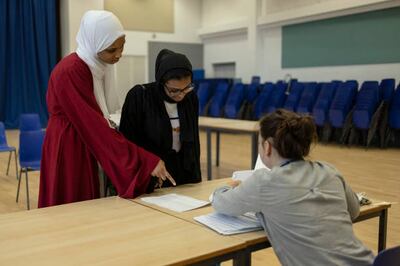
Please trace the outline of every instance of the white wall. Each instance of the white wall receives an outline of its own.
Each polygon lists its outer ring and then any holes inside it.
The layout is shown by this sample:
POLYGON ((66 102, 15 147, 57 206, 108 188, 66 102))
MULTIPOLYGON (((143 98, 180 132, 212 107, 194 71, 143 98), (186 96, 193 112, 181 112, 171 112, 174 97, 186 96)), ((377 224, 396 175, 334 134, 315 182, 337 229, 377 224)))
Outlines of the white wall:
POLYGON ((61 52, 63 57, 67 55, 76 49, 76 35, 79 29, 80 23, 81 18, 86 11, 94 9, 95 10, 103 10, 103 0, 84 0, 86 1, 78 0, 60 0, 60 14, 61 36, 61 52))
POLYGON ((246 53, 247 47, 248 46, 247 35, 246 33, 240 33, 227 36, 213 38, 204 40, 203 46, 204 48, 204 61, 205 77, 214 77, 213 68, 213 63, 221 63, 236 62, 236 69, 237 77, 243 78, 253 74, 249 72, 251 68, 248 67, 251 63, 246 53))
POLYGON ((200 26, 201 18, 201 5, 200 0, 175 0, 174 5, 174 21, 175 33, 154 33, 150 32, 128 31, 126 33, 126 38, 125 53, 131 55, 136 55, 147 56, 147 44, 149 40, 153 41, 166 42, 199 43, 201 42, 197 35, 197 31, 200 26))
POLYGON ((389 77, 400 79, 400 64, 359 65, 327 67, 281 69, 281 26, 289 24, 368 11, 400 5, 400 1, 390 0, 293 0, 289 1, 273 0, 221 0, 217 1, 203 0, 202 9, 208 12, 203 12, 200 32, 204 45, 204 64, 207 77, 213 77, 212 63, 235 62, 237 78, 241 78, 245 82, 249 82, 252 75, 260 75, 263 81, 274 81, 278 79, 283 79, 286 74, 290 74, 294 77, 305 81, 309 80, 326 81, 334 79, 356 79, 360 81, 372 79, 378 80, 389 77), (242 28, 243 20, 247 23, 247 28, 242 28), (216 25, 232 25, 220 27, 216 30, 216 25), (234 23, 238 20, 242 20, 242 24, 234 23), (238 31, 234 32, 236 27, 238 31))
MULTIPOLYGON (((174 17, 175 33, 161 33, 130 31, 126 31, 126 41, 124 54, 140 56, 147 56, 147 44, 148 40, 167 42, 200 43, 201 41, 197 35, 197 31, 200 27, 201 17, 201 4, 200 0, 175 0, 174 5, 174 17)), ((61 0, 61 32, 62 54, 66 55, 75 50, 76 46, 75 38, 79 28, 81 17, 87 10, 94 9, 103 9, 104 5, 103 0, 61 0)))
POLYGON ((201 15, 201 27, 207 27, 235 22, 239 20, 246 19, 249 7, 248 2, 250 1, 242 0, 202 0, 202 9, 203 11, 201 15))

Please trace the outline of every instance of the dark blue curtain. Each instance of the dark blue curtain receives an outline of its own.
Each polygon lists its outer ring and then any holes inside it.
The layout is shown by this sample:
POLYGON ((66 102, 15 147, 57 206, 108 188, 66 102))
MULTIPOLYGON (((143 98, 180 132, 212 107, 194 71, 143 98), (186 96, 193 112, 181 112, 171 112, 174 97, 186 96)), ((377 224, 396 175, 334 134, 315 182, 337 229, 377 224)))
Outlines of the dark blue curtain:
POLYGON ((58 0, 0 0, 0 96, 0 121, 4 121, 7 128, 18 128, 19 124, 19 115, 22 113, 39 113, 43 127, 47 126, 48 115, 45 98, 49 76, 57 61, 59 53, 58 36, 58 0))

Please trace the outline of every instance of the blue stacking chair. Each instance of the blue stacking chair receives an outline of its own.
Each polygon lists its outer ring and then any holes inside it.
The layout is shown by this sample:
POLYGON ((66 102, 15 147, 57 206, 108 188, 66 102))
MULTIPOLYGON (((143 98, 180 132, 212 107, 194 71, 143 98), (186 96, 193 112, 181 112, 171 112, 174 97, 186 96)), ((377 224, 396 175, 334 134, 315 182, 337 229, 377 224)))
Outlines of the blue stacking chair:
POLYGON ((199 114, 201 115, 205 115, 205 108, 210 98, 211 94, 210 84, 207 82, 201 82, 197 91, 197 94, 199 102, 199 114))
POLYGON ((390 108, 389 115, 389 126, 393 129, 400 129, 400 83, 394 93, 390 108))
POLYGON ((20 186, 22 177, 22 173, 25 172, 26 188, 27 209, 30 209, 29 195, 28 174, 29 171, 40 171, 40 164, 41 160, 42 148, 45 132, 41 130, 35 130, 31 131, 20 131, 19 144, 19 157, 20 169, 18 185, 16 198, 16 202, 18 202, 19 196, 20 186))
POLYGON ((284 109, 296 112, 299 101, 304 88, 304 84, 300 82, 296 82, 291 88, 290 91, 289 95, 288 95, 284 105, 283 106, 284 109))
POLYGON ((396 247, 389 248, 381 251, 375 258, 373 264, 373 266, 399 266, 400 260, 400 246, 396 246, 396 247))
POLYGON ((379 83, 376 81, 365 81, 362 85, 360 90, 357 96, 353 116, 353 123, 356 128, 365 130, 369 128, 372 116, 377 108, 379 101, 379 83))
POLYGON ((330 124, 335 128, 343 128, 347 117, 353 105, 354 99, 357 93, 358 85, 357 81, 351 80, 343 83, 338 86, 329 111, 328 113, 329 119, 330 124))
POLYGON ((282 108, 286 100, 286 93, 288 86, 288 84, 284 82, 277 82, 274 87, 272 92, 270 94, 265 104, 264 113, 269 113, 273 112, 277 109, 282 108))
POLYGON ((322 85, 315 82, 309 82, 304 84, 304 88, 302 93, 296 110, 298 113, 309 114, 311 113, 315 103, 320 91, 320 89, 322 85))
POLYGON ((225 82, 220 82, 217 87, 210 101, 210 105, 208 109, 208 115, 212 117, 221 117, 222 115, 223 108, 225 104, 227 96, 228 96, 229 84, 225 82))
POLYGON ((353 105, 357 94, 358 86, 358 82, 355 80, 348 80, 338 86, 334 97, 332 101, 331 106, 328 112, 329 122, 331 126, 334 131, 336 140, 342 143, 346 142, 350 133, 352 127, 352 123, 353 105))
POLYGON ((20 131, 24 131, 37 130, 41 129, 41 125, 39 115, 35 113, 28 113, 24 114, 21 114, 20 117, 20 123, 19 127, 20 131))
POLYGON ((396 145, 399 144, 400 138, 400 136, 398 136, 398 133, 400 129, 400 83, 397 87, 396 91, 394 92, 393 96, 389 110, 388 121, 389 130, 388 131, 388 136, 386 136, 386 145, 388 142, 392 142, 396 145))
POLYGON ((248 85, 246 89, 246 93, 245 98, 246 96, 246 101, 249 103, 254 103, 254 102, 258 95, 259 91, 260 84, 256 83, 252 83, 248 85))
POLYGON ((239 111, 243 103, 244 99, 244 93, 245 93, 244 89, 244 85, 242 83, 238 83, 233 86, 233 87, 230 92, 225 105, 224 110, 225 117, 233 119, 238 118, 239 111))
POLYGON ((244 85, 245 91, 244 102, 240 111, 240 113, 239 117, 242 119, 250 120, 254 119, 253 115, 255 102, 259 94, 260 82, 260 77, 258 76, 253 76, 250 84, 246 85, 244 85))
MULTIPOLYGON (((275 86, 274 84, 270 82, 266 82, 263 86, 261 91, 259 95, 255 101, 253 111, 253 115, 256 120, 259 120, 263 115, 267 113, 267 107, 268 99, 273 91, 274 91, 275 86)), ((283 90, 283 94, 284 96, 284 92, 283 90)))
POLYGON ((395 79, 382 79, 380 83, 379 88, 380 100, 391 103, 390 102, 394 93, 395 87, 395 79))
POLYGON ((205 70, 203 69, 193 69, 193 80, 200 80, 205 78, 205 70))
POLYGON ((367 142, 367 146, 369 146, 376 135, 380 137, 380 145, 382 148, 385 147, 385 142, 388 129, 387 125, 388 123, 388 119, 389 107, 394 93, 395 85, 395 79, 383 79, 379 85, 379 92, 378 107, 371 119, 370 126, 368 131, 367 142))
POLYGON ((18 176, 17 157, 16 148, 8 145, 5 132, 5 128, 3 122, 0 122, 0 152, 9 152, 9 156, 7 169, 6 174, 7 175, 9 174, 9 170, 11 159, 12 153, 14 153, 16 173, 16 177, 18 180, 18 176))
POLYGON ((360 143, 368 145, 368 132, 371 127, 372 118, 376 111, 378 106, 380 97, 379 90, 379 83, 376 81, 364 81, 357 95, 355 104, 353 110, 352 121, 352 125, 348 142, 350 144, 360 143))
POLYGON ((326 142, 330 140, 331 135, 332 131, 332 127, 328 121, 328 112, 336 92, 337 87, 342 83, 340 82, 333 81, 329 83, 325 83, 321 84, 321 89, 314 106, 312 112, 314 119, 315 123, 317 126, 318 133, 321 140, 326 142))
POLYGON ((261 80, 260 76, 252 76, 251 83, 251 84, 255 84, 260 85, 261 80))
POLYGON ((341 83, 331 82, 330 83, 326 83, 322 84, 320 92, 318 96, 312 112, 316 125, 320 127, 323 127, 328 120, 327 118, 329 109, 336 92, 337 86, 341 83))

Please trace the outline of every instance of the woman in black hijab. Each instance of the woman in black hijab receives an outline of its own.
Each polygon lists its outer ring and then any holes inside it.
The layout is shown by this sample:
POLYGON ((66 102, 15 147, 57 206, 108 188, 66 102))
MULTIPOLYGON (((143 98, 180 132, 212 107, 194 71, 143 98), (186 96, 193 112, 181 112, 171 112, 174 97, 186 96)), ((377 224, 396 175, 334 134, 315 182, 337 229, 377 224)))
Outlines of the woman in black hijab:
MULTIPOLYGON (((178 185, 189 183, 196 183, 201 181, 199 132, 198 127, 198 103, 197 94, 193 91, 192 76, 192 65, 185 55, 164 49, 157 55, 155 70, 156 82, 134 86, 128 93, 123 107, 119 131, 123 133, 126 138, 147 150, 157 155, 164 160, 167 169, 178 185)), ((152 183, 153 187, 163 185, 152 183)), ((163 186, 170 186, 168 182, 163 186)))

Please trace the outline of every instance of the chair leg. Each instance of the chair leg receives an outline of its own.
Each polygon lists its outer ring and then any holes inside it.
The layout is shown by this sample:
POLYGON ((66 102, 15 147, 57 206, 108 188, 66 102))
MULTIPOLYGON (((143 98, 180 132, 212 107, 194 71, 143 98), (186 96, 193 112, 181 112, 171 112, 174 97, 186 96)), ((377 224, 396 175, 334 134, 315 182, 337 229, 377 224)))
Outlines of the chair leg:
POLYGON ((16 175, 17 181, 19 179, 18 174, 18 167, 17 156, 17 152, 15 149, 14 153, 15 157, 15 165, 16 175))
POLYGON ((20 185, 22 177, 22 169, 21 167, 20 171, 18 183, 17 192, 16 198, 16 202, 18 202, 20 189, 20 185))
POLYGON ((8 164, 6 174, 8 177, 9 171, 10 163, 12 152, 11 150, 9 153, 9 155, 8 164))
POLYGON ((25 172, 26 182, 26 189, 27 205, 27 209, 30 210, 30 205, 29 192, 28 177, 28 171, 27 168, 25 172))

